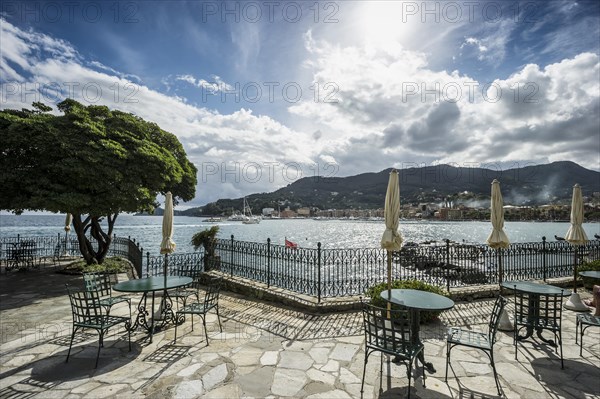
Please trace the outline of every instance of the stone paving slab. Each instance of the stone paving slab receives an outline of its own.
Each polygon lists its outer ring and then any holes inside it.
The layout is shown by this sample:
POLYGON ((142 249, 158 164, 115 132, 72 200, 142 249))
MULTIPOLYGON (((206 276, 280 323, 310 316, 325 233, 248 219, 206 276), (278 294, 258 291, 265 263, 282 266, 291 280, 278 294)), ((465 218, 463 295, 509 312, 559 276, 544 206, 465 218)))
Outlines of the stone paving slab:
MULTIPOLYGON (((65 363, 71 332, 71 314, 64 284, 81 285, 81 277, 63 275, 41 270, 0 274, 0 398, 225 398, 359 398, 364 362, 364 341, 361 313, 353 312, 315 315, 222 292, 219 309, 224 330, 220 333, 215 314, 207 317, 209 340, 207 345, 199 318, 194 318, 194 331, 189 320, 179 327, 177 342, 173 343, 174 328, 155 334, 152 344, 148 344, 142 331, 132 334, 132 351, 128 352, 127 335, 121 328, 111 331, 100 354, 99 368, 93 369, 97 347, 97 336, 93 333, 77 335, 69 362, 65 363)), ((519 344, 517 361, 511 332, 499 332, 495 353, 496 363, 504 398, 600 398, 600 329, 587 329, 582 358, 575 342, 575 312, 563 310, 563 349, 565 368, 561 371, 560 360, 555 349, 544 346, 534 340, 519 344)), ((437 322, 422 327, 426 360, 432 362, 438 372, 426 375, 424 388, 420 369, 414 373, 411 390, 412 398, 495 398, 497 394, 489 358, 482 352, 458 347, 452 350, 452 361, 447 383, 444 379, 446 359, 445 333, 448 326, 460 326, 485 331, 493 300, 482 300, 468 303, 459 303, 451 310, 444 312, 437 322)), ((406 369, 375 353, 368 358, 363 398, 403 398, 408 393, 406 369)), ((127 315, 127 308, 124 304, 113 309, 112 314, 127 315)), ((140 296, 133 296, 134 305, 140 296)))

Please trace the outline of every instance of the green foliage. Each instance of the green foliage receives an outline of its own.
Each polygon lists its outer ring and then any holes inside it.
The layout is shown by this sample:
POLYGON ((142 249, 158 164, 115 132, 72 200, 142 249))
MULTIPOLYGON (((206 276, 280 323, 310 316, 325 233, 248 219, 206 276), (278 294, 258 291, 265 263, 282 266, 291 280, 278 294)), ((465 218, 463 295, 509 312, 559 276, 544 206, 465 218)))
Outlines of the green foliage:
MULTIPOLYGON (((392 282, 391 287, 393 289, 410 289, 430 292, 445 296, 449 296, 446 292, 440 288, 423 282, 418 280, 396 280, 392 282)), ((365 295, 371 298, 371 303, 376 306, 384 308, 387 306, 387 302, 381 298, 380 294, 387 289, 387 282, 384 282, 367 289, 365 295)), ((441 312, 439 311, 422 311, 420 314, 420 323, 427 323, 437 318, 441 312)), ((400 308, 397 306, 392 304, 392 308, 400 308)))
POLYGON ((88 263, 102 263, 110 244, 113 225, 118 214, 122 212, 152 211, 157 205, 156 198, 159 193, 172 192, 173 196, 186 201, 194 199, 197 169, 187 158, 183 147, 176 136, 135 115, 95 105, 85 106, 72 99, 68 99, 58 104, 58 108, 65 115, 52 115, 44 104, 33 103, 34 110, 0 110, 0 171, 0 208, 18 213, 26 209, 72 214, 74 227, 79 239, 82 253, 88 263), (85 234, 88 230, 100 243, 97 252, 86 240, 85 234), (108 222, 108 230, 105 234, 100 224, 103 219, 108 222))
POLYGON ((124 273, 129 271, 131 266, 129 261, 120 257, 113 257, 109 258, 106 258, 102 264, 96 264, 88 265, 85 260, 80 260, 73 262, 65 267, 65 271, 72 273, 104 272, 105 273, 124 273))
MULTIPOLYGON (((100 106, 93 105, 86 107, 69 98, 57 105, 66 114, 58 116, 39 112, 19 114, 7 110, 0 111, 0 128, 2 132, 0 169, 4 171, 0 177, 0 209, 17 210, 26 209, 78 214, 107 215, 122 212, 152 211, 156 204, 156 194, 171 191, 175 197, 190 201, 195 195, 196 169, 187 159, 183 148, 176 136, 163 130, 157 125, 130 114, 100 106)), ((50 108, 36 103, 36 109, 43 110, 50 108)))
MULTIPOLYGON (((577 268, 578 273, 585 271, 600 271, 600 259, 591 261, 584 263, 577 268)), ((598 279, 591 278, 587 277, 582 277, 583 281, 585 287, 591 289, 594 284, 599 284, 598 279)))
POLYGON ((211 227, 196 233, 192 236, 191 243, 196 251, 201 247, 203 247, 207 255, 211 256, 214 255, 214 247, 216 243, 216 236, 219 231, 219 225, 215 225, 211 227))

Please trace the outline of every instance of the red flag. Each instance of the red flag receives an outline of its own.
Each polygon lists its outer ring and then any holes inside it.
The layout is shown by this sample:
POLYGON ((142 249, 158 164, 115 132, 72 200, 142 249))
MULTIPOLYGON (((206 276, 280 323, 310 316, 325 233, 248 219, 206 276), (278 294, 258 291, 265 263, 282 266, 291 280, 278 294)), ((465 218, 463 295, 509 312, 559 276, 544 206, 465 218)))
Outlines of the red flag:
POLYGON ((285 246, 289 248, 292 248, 297 249, 298 246, 297 243, 292 242, 288 240, 287 241, 287 237, 285 240, 285 246))

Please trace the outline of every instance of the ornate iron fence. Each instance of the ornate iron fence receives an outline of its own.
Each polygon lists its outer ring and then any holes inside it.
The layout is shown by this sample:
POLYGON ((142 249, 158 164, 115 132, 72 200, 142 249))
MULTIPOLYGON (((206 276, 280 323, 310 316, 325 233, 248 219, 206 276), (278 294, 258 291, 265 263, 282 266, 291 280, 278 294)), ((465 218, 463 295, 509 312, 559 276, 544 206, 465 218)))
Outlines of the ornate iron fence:
MULTIPOLYGON (((7 265, 9 265, 13 257, 20 252, 26 251, 28 256, 38 265, 45 258, 55 261, 68 256, 76 256, 80 254, 78 238, 75 234, 58 234, 54 236, 20 236, 0 237, 0 260, 7 265)), ((121 256, 130 260, 136 269, 138 276, 142 274, 142 265, 143 249, 134 239, 114 236, 108 254, 110 256, 121 256)), ((90 236, 90 241, 97 250, 97 242, 90 236)))
MULTIPOLYGON (((214 259, 205 259, 203 251, 165 256, 147 257, 146 275, 159 275, 164 273, 164 261, 168 262, 167 274, 176 274, 186 270, 197 272, 206 268, 217 268, 225 273, 299 293, 314 296, 320 301, 322 297, 334 297, 364 294, 366 289, 387 279, 387 252, 381 249, 324 249, 319 242, 317 248, 293 248, 272 244, 269 238, 266 243, 237 241, 231 235, 231 239, 217 239, 214 259)), ((600 240, 589 241, 586 245, 575 247, 563 242, 547 242, 544 237, 541 243, 513 243, 506 249, 494 250, 485 245, 456 243, 447 240, 442 244, 404 246, 402 250, 392 253, 392 279, 416 279, 448 289, 454 287, 499 283, 501 265, 503 270, 503 280, 530 280, 572 276, 574 263, 589 259, 600 259, 600 240)))

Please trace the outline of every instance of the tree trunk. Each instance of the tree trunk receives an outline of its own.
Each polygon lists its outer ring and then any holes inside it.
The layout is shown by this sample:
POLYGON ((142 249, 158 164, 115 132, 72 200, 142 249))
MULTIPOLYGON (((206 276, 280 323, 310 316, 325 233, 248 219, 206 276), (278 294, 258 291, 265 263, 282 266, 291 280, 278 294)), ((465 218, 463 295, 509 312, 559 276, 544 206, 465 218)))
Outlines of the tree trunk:
POLYGON ((89 215, 83 221, 80 214, 73 214, 73 223, 78 239, 80 250, 87 264, 101 264, 108 253, 112 239, 112 231, 118 214, 111 215, 107 215, 108 229, 107 233, 103 231, 101 224, 103 217, 89 215), (97 250, 95 250, 90 240, 85 234, 90 230, 90 234, 95 240, 97 244, 97 250))

